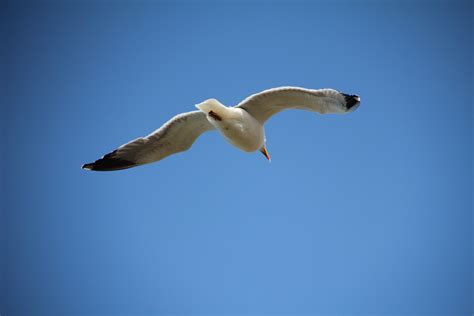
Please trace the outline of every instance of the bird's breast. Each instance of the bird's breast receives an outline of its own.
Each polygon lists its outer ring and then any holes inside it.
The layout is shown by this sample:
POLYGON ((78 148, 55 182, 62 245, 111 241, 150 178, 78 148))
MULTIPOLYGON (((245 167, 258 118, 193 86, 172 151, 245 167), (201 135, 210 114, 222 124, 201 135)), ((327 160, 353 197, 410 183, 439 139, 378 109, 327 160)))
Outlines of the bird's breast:
POLYGON ((224 119, 217 124, 218 129, 223 136, 232 144, 243 151, 250 152, 258 150, 263 144, 265 139, 263 126, 260 123, 244 110, 238 109, 242 112, 239 117, 232 119, 224 119))

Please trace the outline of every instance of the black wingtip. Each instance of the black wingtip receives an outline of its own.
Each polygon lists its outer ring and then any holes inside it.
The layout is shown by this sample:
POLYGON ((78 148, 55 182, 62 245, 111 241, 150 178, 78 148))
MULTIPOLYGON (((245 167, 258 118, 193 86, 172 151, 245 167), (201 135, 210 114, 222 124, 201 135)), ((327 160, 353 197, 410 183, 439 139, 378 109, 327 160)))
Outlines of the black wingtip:
POLYGON ((93 163, 86 163, 88 164, 83 164, 81 167, 82 169, 87 170, 93 170, 93 163))
POLYGON ((134 162, 118 158, 114 155, 116 151, 110 153, 92 163, 88 163, 84 164, 81 168, 86 170, 101 171, 112 171, 126 169, 137 166, 138 164, 134 162))
POLYGON ((340 93, 343 95, 346 102, 346 106, 348 111, 351 110, 355 110, 358 106, 360 103, 360 97, 357 95, 351 95, 343 93, 340 93))

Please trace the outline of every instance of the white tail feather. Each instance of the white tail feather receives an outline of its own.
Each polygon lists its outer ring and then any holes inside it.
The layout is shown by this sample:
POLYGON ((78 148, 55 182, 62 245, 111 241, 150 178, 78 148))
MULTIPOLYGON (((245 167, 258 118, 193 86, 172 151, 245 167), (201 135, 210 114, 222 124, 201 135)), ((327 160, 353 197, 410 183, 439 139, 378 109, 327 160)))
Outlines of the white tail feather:
POLYGON ((227 115, 226 114, 228 110, 228 108, 215 99, 209 99, 199 104, 196 104, 196 107, 203 112, 207 114, 211 111, 222 117, 226 117, 227 115))

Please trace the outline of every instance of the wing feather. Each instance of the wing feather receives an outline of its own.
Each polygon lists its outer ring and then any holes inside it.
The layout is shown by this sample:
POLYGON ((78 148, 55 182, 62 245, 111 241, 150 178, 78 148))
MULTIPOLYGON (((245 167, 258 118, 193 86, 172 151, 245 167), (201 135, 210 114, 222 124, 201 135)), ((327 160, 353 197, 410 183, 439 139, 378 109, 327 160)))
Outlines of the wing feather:
POLYGON ((256 94, 251 95, 236 106, 242 108, 248 112, 262 124, 272 116, 281 111, 287 109, 301 109, 321 113, 319 114, 334 113, 347 113, 354 105, 352 100, 359 100, 357 96, 344 94, 332 89, 324 89, 314 90, 296 87, 282 87, 265 90, 256 94))
POLYGON ((205 114, 199 110, 180 114, 172 118, 161 127, 147 136, 135 139, 121 146, 115 150, 92 163, 85 164, 81 168, 90 170, 103 171, 109 171, 125 169, 153 162, 158 161, 170 155, 189 149, 197 138, 204 132, 214 129, 207 119, 205 114))

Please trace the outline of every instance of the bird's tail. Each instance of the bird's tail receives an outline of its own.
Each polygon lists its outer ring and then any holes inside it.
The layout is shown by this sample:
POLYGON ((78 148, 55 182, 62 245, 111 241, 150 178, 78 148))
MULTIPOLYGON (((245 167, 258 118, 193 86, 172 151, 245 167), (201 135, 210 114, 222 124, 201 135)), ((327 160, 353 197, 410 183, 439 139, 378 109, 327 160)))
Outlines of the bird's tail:
POLYGON ((228 108, 218 101, 219 100, 213 99, 209 99, 199 104, 196 104, 196 107, 207 115, 208 115, 212 112, 213 113, 218 117, 225 118, 227 117, 228 108))

